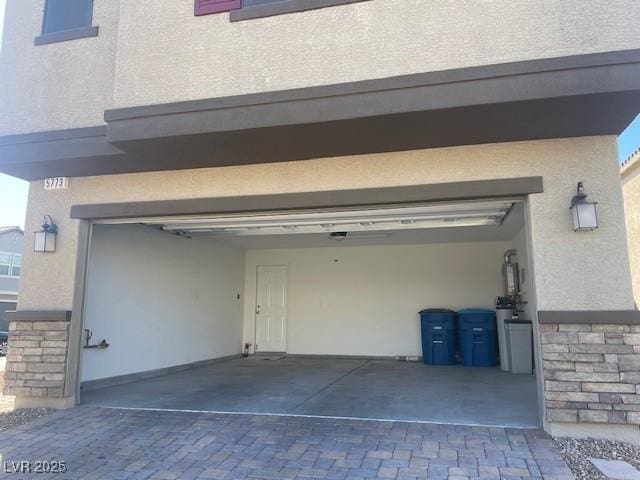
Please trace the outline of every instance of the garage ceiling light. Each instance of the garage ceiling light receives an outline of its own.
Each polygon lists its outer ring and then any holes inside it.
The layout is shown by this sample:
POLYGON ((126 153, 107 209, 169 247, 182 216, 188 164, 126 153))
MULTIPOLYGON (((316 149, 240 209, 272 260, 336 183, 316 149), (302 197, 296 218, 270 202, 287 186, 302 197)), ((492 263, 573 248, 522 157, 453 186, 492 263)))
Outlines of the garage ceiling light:
POLYGON ((336 211, 317 211, 244 215, 232 215, 212 217, 188 217, 147 221, 143 223, 159 225, 166 231, 213 235, 256 235, 325 233, 340 232, 356 232, 477 226, 488 225, 499 226, 513 204, 513 200, 476 202, 450 203, 364 208, 336 211))

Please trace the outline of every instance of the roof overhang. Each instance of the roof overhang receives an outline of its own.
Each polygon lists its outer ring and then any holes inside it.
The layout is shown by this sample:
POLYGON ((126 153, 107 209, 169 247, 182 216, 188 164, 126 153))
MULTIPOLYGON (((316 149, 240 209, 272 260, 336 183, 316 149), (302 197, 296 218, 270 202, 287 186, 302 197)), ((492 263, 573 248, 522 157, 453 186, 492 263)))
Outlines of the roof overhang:
POLYGON ((106 127, 0 138, 0 171, 31 179, 55 175, 78 176, 247 164, 464 145, 596 135, 618 135, 640 111, 640 50, 627 50, 475 67, 300 89, 110 110, 105 113, 106 127))
POLYGON ((8 234, 11 233, 15 233, 24 234, 24 232, 22 228, 18 226, 10 226, 6 227, 0 227, 0 235, 8 234))
POLYGON ((107 126, 82 128, 0 137, 0 171, 27 180, 34 180, 57 176, 83 176, 119 173, 126 171, 128 162, 133 160, 132 156, 108 143, 106 135, 107 126))

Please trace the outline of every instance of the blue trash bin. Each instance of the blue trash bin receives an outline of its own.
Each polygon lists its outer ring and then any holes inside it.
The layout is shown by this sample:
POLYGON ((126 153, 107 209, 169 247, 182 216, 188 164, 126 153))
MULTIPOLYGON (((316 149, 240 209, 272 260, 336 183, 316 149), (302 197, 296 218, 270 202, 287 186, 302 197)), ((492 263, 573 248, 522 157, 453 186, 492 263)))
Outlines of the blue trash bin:
POLYGON ((465 309, 458 312, 458 325, 461 360, 462 364, 466 366, 484 366, 488 367, 497 365, 497 339, 496 316, 495 311, 486 309, 465 309))
POLYGON ((455 356, 456 344, 456 312, 445 309, 425 309, 420 312, 423 359, 424 364, 443 365, 454 365, 456 362, 455 356))

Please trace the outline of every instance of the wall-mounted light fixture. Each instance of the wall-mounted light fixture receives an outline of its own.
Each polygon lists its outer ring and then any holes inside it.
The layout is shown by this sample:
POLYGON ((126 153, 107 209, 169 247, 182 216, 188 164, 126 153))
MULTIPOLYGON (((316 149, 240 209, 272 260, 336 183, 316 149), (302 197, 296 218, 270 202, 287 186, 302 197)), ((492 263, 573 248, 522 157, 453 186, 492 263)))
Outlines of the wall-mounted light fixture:
POLYGON ((42 226, 42 230, 34 233, 34 252, 55 252, 56 246, 56 237, 58 232, 58 228, 50 215, 44 215, 44 222, 42 226))
POLYGON ((576 195, 572 198, 570 210, 572 213, 574 227, 574 231, 591 231, 598 228, 597 211, 597 202, 590 202, 586 200, 587 196, 584 192, 584 187, 582 182, 577 183, 577 190, 576 195))

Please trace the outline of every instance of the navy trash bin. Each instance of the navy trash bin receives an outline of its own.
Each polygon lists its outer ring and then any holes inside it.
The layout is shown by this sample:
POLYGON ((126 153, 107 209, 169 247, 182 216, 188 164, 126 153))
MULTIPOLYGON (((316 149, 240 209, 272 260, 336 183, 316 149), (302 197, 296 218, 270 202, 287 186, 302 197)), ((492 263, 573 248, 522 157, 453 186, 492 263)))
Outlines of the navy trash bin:
POLYGON ((456 363, 455 355, 456 339, 456 312, 445 309, 425 309, 420 312, 423 359, 424 364, 445 365, 452 365, 456 363))
POLYGON ((495 311, 486 309, 465 309, 458 312, 458 324, 460 351, 462 364, 466 366, 493 366, 497 365, 497 339, 496 316, 495 311))

